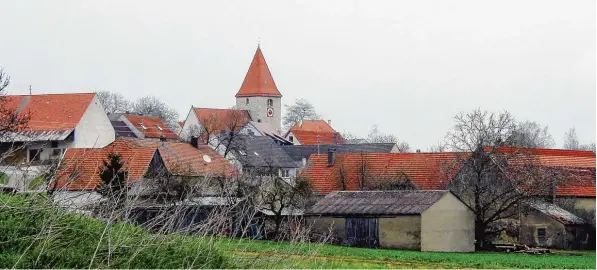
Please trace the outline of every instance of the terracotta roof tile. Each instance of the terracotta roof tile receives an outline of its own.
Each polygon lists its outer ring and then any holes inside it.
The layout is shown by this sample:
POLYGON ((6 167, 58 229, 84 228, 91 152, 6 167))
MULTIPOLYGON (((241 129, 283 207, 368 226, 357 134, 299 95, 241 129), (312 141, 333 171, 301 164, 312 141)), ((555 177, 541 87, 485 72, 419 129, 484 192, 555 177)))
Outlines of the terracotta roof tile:
POLYGON ((232 165, 208 146, 202 146, 195 148, 188 144, 180 142, 162 142, 144 139, 120 138, 102 149, 89 149, 73 148, 67 150, 58 171, 56 181, 56 189, 77 190, 93 190, 100 182, 99 174, 103 161, 107 159, 109 153, 116 153, 121 154, 125 169, 128 173, 128 182, 141 180, 147 171, 155 152, 159 153, 169 172, 176 175, 195 176, 214 176, 229 177, 237 172, 232 165))
POLYGON ((248 70, 245 78, 236 96, 237 97, 264 96, 269 96, 280 97, 282 96, 278 90, 273 78, 268 67, 259 45, 248 70))
POLYGON ((245 110, 229 109, 200 108, 199 108, 193 106, 193 109, 198 118, 199 122, 203 125, 208 129, 210 133, 219 132, 223 130, 227 130, 231 128, 242 129, 251 119, 249 112, 245 110))
POLYGON ((2 106, 17 109, 21 115, 27 115, 31 118, 24 129, 26 131, 45 131, 68 130, 73 129, 77 126, 86 110, 89 106, 95 95, 94 93, 75 93, 71 94, 52 94, 30 95, 10 95, 6 96, 2 106))
POLYGON ((312 155, 306 168, 302 175, 309 180, 314 191, 319 194, 324 195, 332 191, 342 190, 342 185, 340 179, 342 164, 344 168, 346 190, 351 191, 360 190, 359 183, 361 171, 367 171, 366 189, 372 189, 378 184, 385 182, 390 182, 407 178, 420 189, 432 190, 443 189, 460 168, 454 164, 456 157, 463 153, 368 153, 364 154, 356 153, 348 153, 346 154, 336 154, 336 160, 333 166, 327 166, 327 154, 312 155), (366 170, 359 169, 362 164, 366 164, 366 170))
POLYGON ((303 145, 330 144, 335 144, 342 143, 344 140, 341 135, 332 128, 326 121, 322 120, 303 120, 300 126, 298 123, 291 127, 292 128, 288 131, 303 145))
POLYGON ((129 114, 122 115, 127 118, 130 123, 134 125, 137 130, 144 134, 145 138, 159 138, 163 134, 166 139, 178 139, 179 137, 167 127, 167 126, 160 118, 151 116, 145 116, 129 114))

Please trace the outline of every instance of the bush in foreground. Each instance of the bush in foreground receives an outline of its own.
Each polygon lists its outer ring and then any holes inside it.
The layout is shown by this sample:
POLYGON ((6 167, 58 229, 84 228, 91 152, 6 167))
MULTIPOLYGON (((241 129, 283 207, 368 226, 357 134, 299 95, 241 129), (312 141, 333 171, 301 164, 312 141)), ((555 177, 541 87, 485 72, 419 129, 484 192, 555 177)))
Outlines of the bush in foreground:
POLYGON ((177 235, 156 235, 138 227, 122 223, 106 224, 87 216, 72 214, 54 208, 40 195, 0 195, 0 268, 228 268, 233 267, 229 259, 216 250, 206 239, 195 237, 185 237, 177 235))

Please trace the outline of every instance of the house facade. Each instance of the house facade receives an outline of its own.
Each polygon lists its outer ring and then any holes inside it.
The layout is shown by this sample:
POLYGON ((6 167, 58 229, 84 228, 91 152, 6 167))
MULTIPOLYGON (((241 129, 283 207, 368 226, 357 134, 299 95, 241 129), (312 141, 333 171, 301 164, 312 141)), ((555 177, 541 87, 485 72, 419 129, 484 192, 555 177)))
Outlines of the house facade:
POLYGON ((6 106, 14 106, 19 114, 27 116, 29 120, 23 128, 17 131, 0 134, 0 151, 6 152, 11 151, 9 157, 3 160, 0 171, 7 175, 4 185, 21 191, 31 188, 30 182, 46 170, 46 165, 61 158, 67 148, 101 148, 115 140, 114 130, 101 104, 94 93, 83 93, 81 94, 58 94, 6 96, 6 106))
POLYGON ((301 120, 290 128, 290 129, 284 137, 289 141, 296 145, 309 145, 332 144, 340 144, 345 142, 340 133, 334 130, 331 126, 331 121, 317 120, 301 120))

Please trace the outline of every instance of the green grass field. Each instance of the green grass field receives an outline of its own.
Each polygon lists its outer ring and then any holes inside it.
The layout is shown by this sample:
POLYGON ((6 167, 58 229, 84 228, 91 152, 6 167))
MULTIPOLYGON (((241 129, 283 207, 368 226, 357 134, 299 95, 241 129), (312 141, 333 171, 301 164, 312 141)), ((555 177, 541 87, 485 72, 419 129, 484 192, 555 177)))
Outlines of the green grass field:
POLYGON ((555 254, 543 255, 488 253, 444 253, 375 249, 365 249, 319 244, 293 244, 281 242, 175 235, 156 235, 144 229, 129 224, 117 223, 110 226, 90 217, 66 213, 47 204, 42 198, 35 196, 14 196, 0 195, 0 268, 208 268, 524 268, 595 269, 595 252, 576 252, 564 251, 555 254))
POLYGON ((595 269, 595 252, 573 252, 574 255, 564 254, 530 255, 526 254, 482 253, 448 253, 377 249, 352 248, 332 245, 310 244, 292 245, 288 243, 279 243, 264 241, 220 240, 218 247, 234 257, 236 261, 249 267, 268 268, 524 268, 595 269))

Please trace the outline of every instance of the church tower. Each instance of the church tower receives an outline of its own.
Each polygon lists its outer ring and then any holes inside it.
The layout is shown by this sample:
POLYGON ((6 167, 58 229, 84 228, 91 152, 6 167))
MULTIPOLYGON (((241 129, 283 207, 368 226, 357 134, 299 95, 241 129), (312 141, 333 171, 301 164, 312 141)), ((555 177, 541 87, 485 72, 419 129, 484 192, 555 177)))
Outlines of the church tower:
POLYGON ((243 109, 249 111, 252 119, 257 122, 269 124, 271 128, 280 131, 281 129, 281 98, 282 96, 278 90, 273 78, 271 74, 259 45, 258 46, 256 52, 248 70, 244 80, 239 90, 236 95, 236 105, 238 109, 243 109))

